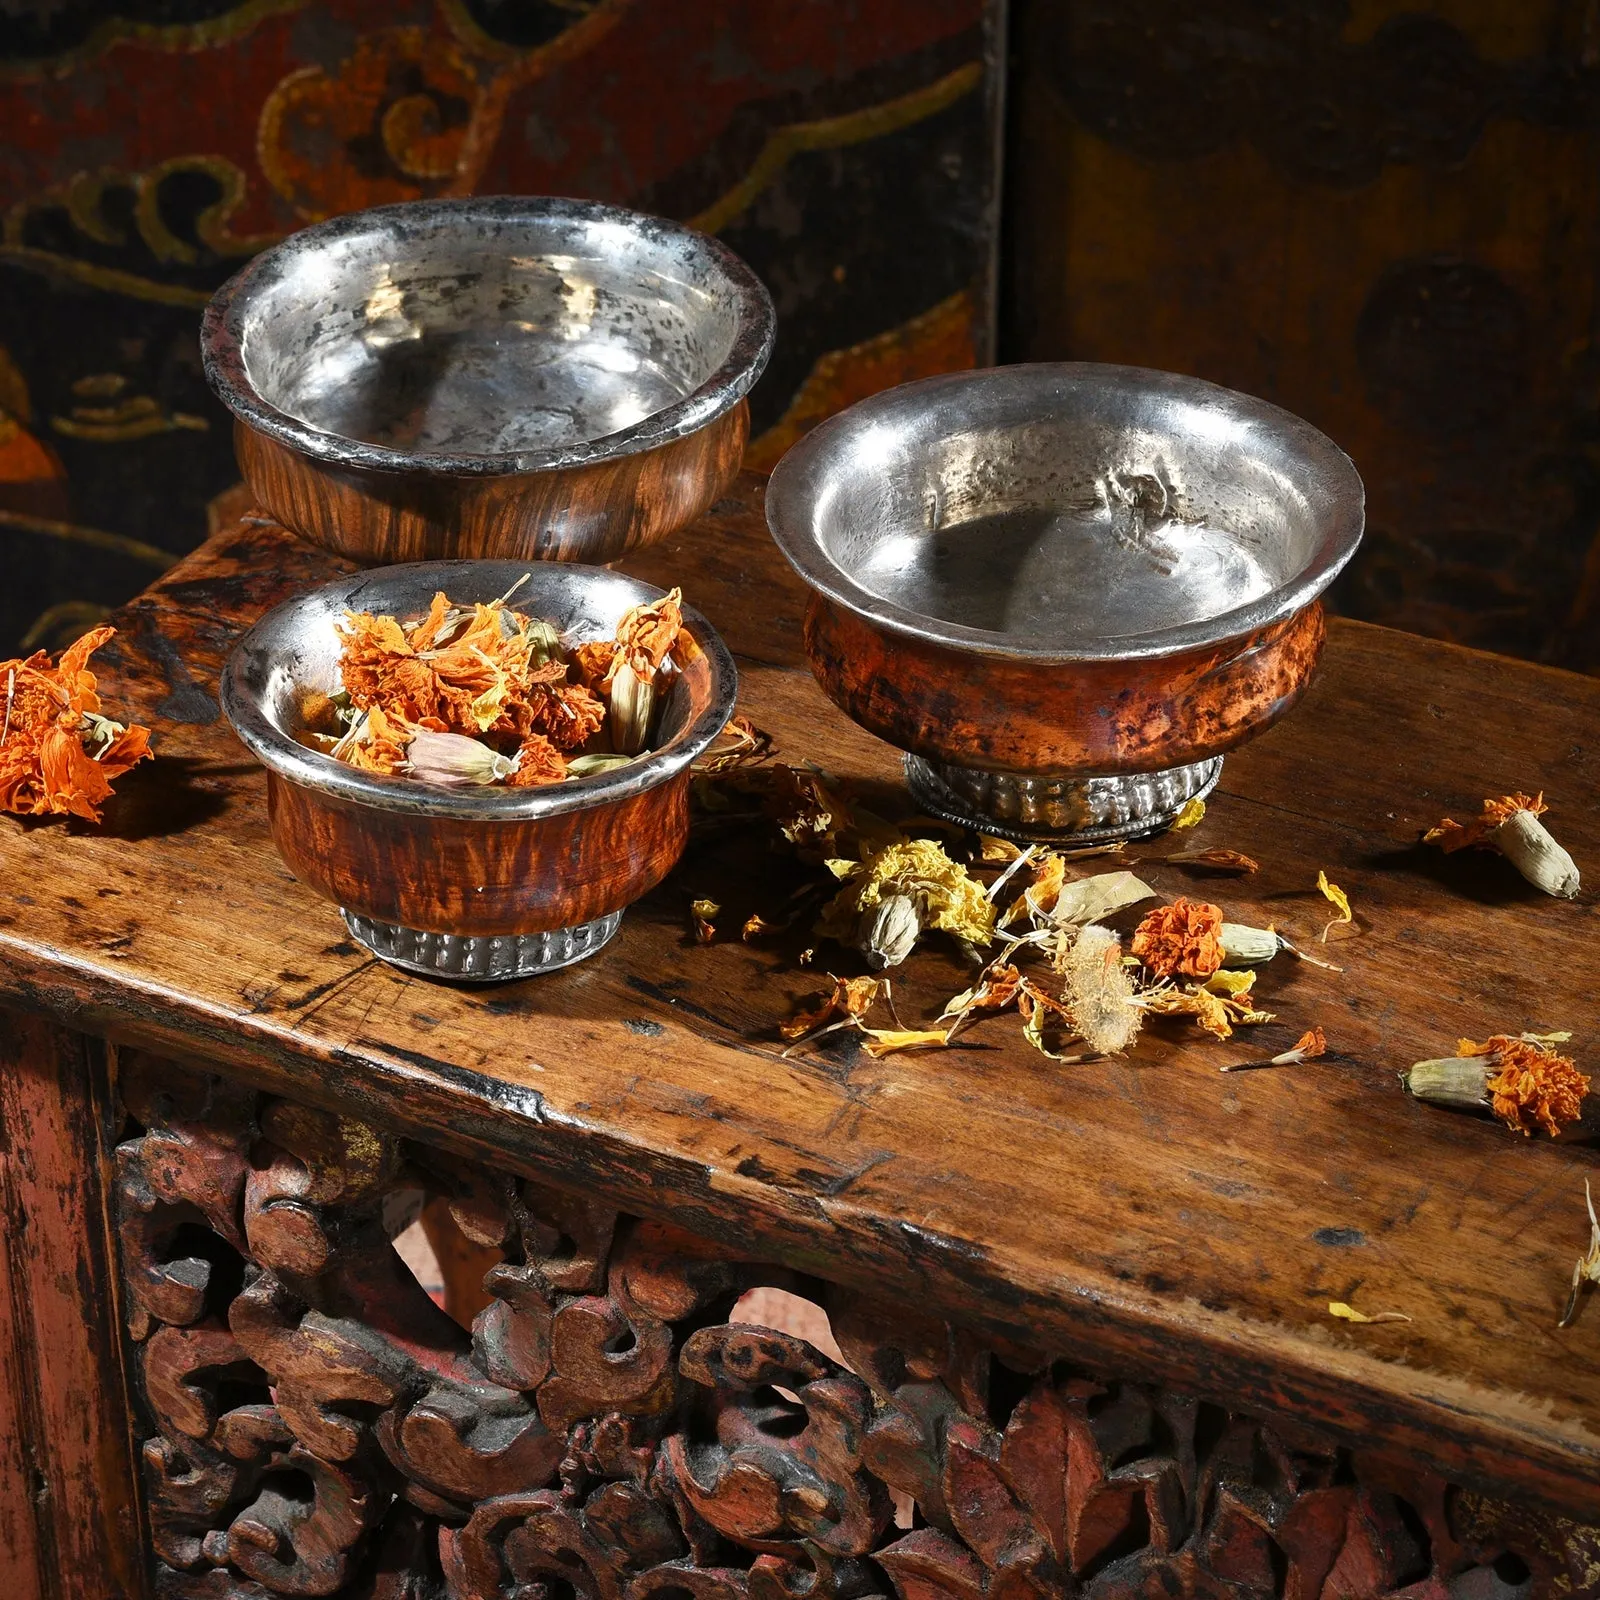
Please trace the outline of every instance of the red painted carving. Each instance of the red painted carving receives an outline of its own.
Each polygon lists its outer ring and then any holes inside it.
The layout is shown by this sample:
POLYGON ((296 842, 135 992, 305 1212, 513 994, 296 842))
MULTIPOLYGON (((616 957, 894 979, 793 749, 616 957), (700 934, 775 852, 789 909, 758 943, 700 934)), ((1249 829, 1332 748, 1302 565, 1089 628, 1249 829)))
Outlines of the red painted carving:
POLYGON ((1600 1532, 1454 1490, 1423 1471, 1136 1383, 1106 1381, 1020 1348, 992 1349, 962 1330, 721 1252, 689 1234, 518 1178, 478 1170, 339 1116, 241 1092, 214 1079, 141 1062, 125 1087, 126 1108, 145 1130, 119 1149, 125 1282, 151 1432, 143 1447, 152 1542, 163 1595, 253 1600, 338 1593, 392 1600, 1035 1600, 1058 1596, 1446 1600, 1452 1581, 1480 1568, 1475 1595, 1526 1577, 1529 1596, 1600 1594, 1600 1532), (399 1261, 384 1225, 387 1201, 419 1191, 443 1199, 468 1239, 501 1252, 470 1334, 434 1305, 399 1261), (827 1307, 844 1365, 792 1333, 730 1322, 738 1296, 759 1284, 808 1292, 827 1307))

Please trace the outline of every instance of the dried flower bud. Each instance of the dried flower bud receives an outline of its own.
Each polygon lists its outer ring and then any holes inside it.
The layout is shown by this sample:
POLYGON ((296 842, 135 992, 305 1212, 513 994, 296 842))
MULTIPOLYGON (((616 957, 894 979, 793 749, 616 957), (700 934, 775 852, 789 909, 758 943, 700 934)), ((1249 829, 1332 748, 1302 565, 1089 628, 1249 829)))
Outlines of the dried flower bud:
POLYGON ((1518 810, 1492 836, 1493 843, 1527 881, 1548 894, 1570 899, 1577 895, 1581 886, 1579 872, 1571 855, 1556 841, 1532 810, 1518 810))
POLYGON ((573 778, 586 777, 614 770, 631 763, 636 757, 617 753, 596 752, 573 759, 566 764, 566 775, 573 778))
MULTIPOLYGON (((565 660, 560 631, 550 622, 543 619, 525 619, 525 636, 529 643, 529 660, 532 665, 540 666, 552 661, 565 660)), ((516 622, 514 615, 508 612, 501 612, 501 624, 504 633, 508 620, 514 634, 516 622)))
POLYGON ((1260 965, 1273 959, 1284 947, 1284 942, 1274 930, 1260 929, 1247 925, 1225 922, 1220 929, 1225 965, 1231 967, 1260 965))
POLYGON ((1143 1014, 1136 1002, 1134 988, 1123 962, 1120 940, 1113 931, 1092 924, 1081 929, 1064 961, 1065 1000, 1077 1030, 1092 1050, 1108 1055, 1124 1052, 1138 1035, 1143 1014))
POLYGON ((1400 1078, 1408 1093, 1421 1100, 1458 1109, 1487 1111, 1491 1104, 1487 1089, 1488 1080, 1494 1064, 1489 1057, 1477 1056, 1430 1059, 1416 1063, 1400 1078))
POLYGON ((619 752, 632 756, 645 750, 656 701, 656 691, 653 684, 641 679, 628 662, 621 661, 613 674, 609 694, 609 728, 611 740, 619 752))
POLYGON ((1424 835, 1423 842, 1438 845, 1446 854, 1474 846, 1499 850, 1528 881, 1545 892, 1558 897, 1573 898, 1581 888, 1578 870, 1570 855, 1554 839, 1538 818, 1548 809, 1541 794, 1518 793, 1484 799, 1479 816, 1463 826, 1447 817, 1424 835))
POLYGON ((863 913, 858 934, 858 943, 870 966, 877 970, 899 965, 910 955, 922 931, 923 923, 915 900, 907 894, 889 894, 863 913))
POLYGON ((515 771, 516 761, 498 753, 482 742, 463 735, 419 730, 411 734, 405 755, 406 770, 413 779, 444 785, 488 785, 507 778, 515 771))

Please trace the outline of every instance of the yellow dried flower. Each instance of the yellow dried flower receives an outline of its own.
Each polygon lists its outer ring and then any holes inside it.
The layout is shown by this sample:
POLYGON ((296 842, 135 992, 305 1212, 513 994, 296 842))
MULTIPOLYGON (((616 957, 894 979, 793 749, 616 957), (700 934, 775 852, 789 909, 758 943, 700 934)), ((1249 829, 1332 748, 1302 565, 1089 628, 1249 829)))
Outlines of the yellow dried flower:
POLYGON ((989 944, 995 928, 995 908, 980 885, 934 841, 914 839, 889 844, 851 867, 849 880, 823 911, 815 931, 858 948, 865 928, 884 899, 902 895, 912 902, 922 926, 939 929, 976 945, 989 944))

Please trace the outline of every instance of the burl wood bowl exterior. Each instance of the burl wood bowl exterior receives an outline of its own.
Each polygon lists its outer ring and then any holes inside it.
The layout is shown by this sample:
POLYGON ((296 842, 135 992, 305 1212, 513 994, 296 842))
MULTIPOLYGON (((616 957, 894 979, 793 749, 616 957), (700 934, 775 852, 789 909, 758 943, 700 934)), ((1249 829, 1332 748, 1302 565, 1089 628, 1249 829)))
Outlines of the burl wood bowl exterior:
POLYGON ((935 814, 1023 836, 1125 837, 1156 830, 1217 781, 1223 753, 1268 727, 1305 692, 1326 637, 1321 595, 1354 552, 1363 528, 1363 488, 1350 460, 1314 428, 1274 406, 1195 380, 1135 368, 1043 363, 935 378, 876 395, 819 426, 784 458, 770 482, 766 506, 773 537, 812 589, 805 625, 806 656, 823 688, 854 720, 905 752, 912 791, 935 814))
POLYGON ((744 263, 717 241, 674 223, 590 201, 492 198, 406 203, 349 215, 306 229, 254 259, 215 296, 203 319, 202 346, 208 380, 234 415, 237 459, 258 503, 299 536, 367 564, 467 558, 611 562, 688 524, 722 496, 737 473, 749 433, 747 394, 769 357, 775 325, 770 296, 744 263))
MULTIPOLYGON (((349 609, 419 616, 437 589, 460 601, 486 601, 506 592, 530 568, 515 562, 409 564, 346 577, 276 607, 241 640, 223 671, 222 704, 238 735, 268 769, 268 807, 274 841, 294 876, 344 909, 353 930, 366 921, 403 932, 447 937, 459 966, 462 942, 546 935, 611 918, 660 882, 677 860, 687 840, 690 765, 722 729, 732 711, 738 682, 731 655, 703 617, 688 608, 677 657, 682 665, 664 704, 657 748, 622 769, 539 788, 447 787, 359 772, 295 741, 299 702, 306 690, 338 688, 336 621, 349 609)), ((574 640, 609 637, 627 608, 660 597, 661 590, 620 574, 582 566, 536 565, 512 602, 522 612, 552 621, 574 640)), ((450 976, 518 976, 519 971, 451 970, 450 976)))

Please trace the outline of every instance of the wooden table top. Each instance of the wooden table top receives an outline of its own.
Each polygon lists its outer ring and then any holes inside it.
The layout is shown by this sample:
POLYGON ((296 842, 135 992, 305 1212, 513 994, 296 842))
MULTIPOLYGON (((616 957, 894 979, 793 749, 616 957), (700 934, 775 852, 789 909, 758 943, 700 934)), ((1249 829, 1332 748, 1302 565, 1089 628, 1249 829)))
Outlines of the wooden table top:
MULTIPOLYGON (((800 870, 763 842, 709 831, 601 956, 560 974, 487 990, 448 987, 386 968, 348 940, 335 912, 288 876, 268 837, 263 778, 216 710, 217 671, 237 633, 272 603, 344 565, 250 520, 225 529, 126 611, 103 684, 109 709, 152 724, 161 757, 125 778, 102 830, 0 821, 0 999, 177 1055, 232 1062, 268 1087, 406 1127, 435 1142, 590 1188, 773 1260, 951 1313, 995 1335, 1425 1458, 1459 1481, 1513 1488, 1590 1515, 1600 1503, 1600 1303, 1557 1332, 1572 1265, 1588 1241, 1582 1195, 1593 1144, 1514 1137, 1498 1124, 1411 1102, 1395 1075, 1416 1058, 1449 1054, 1458 1035, 1570 1028, 1579 1064, 1599 1068, 1600 682, 1355 624, 1336 622, 1318 682, 1286 722, 1229 760, 1205 821, 1182 844, 1242 849, 1263 864, 1254 878, 1204 880, 1146 860, 1138 868, 1158 889, 1219 899, 1230 916, 1314 940, 1330 909, 1313 888, 1320 867, 1352 895, 1358 933, 1333 945, 1342 975, 1278 959, 1257 986, 1282 1021, 1217 1045, 1176 1022, 1150 1025, 1129 1058, 1062 1067, 1027 1047, 1013 1017, 979 1024, 959 1049, 871 1058, 848 1036, 783 1060, 776 1027, 834 959, 803 971, 787 947, 692 943, 685 911, 693 895, 720 900, 729 930, 785 894, 800 870), (1547 791, 1553 827, 1590 879, 1573 904, 1538 895, 1496 857, 1418 849, 1424 827, 1512 788, 1547 791), (1269 1055, 1318 1023, 1337 1055, 1299 1068, 1219 1075, 1220 1062, 1269 1055), (1329 1317, 1330 1300, 1410 1320, 1354 1327, 1329 1317)), ((793 760, 812 759, 871 793, 897 784, 898 758, 826 703, 798 653, 803 593, 766 538, 754 477, 700 525, 629 569, 685 588, 738 654, 744 708, 793 760)), ((924 949, 896 985, 902 1015, 928 1014, 965 979, 954 952, 924 949)))

